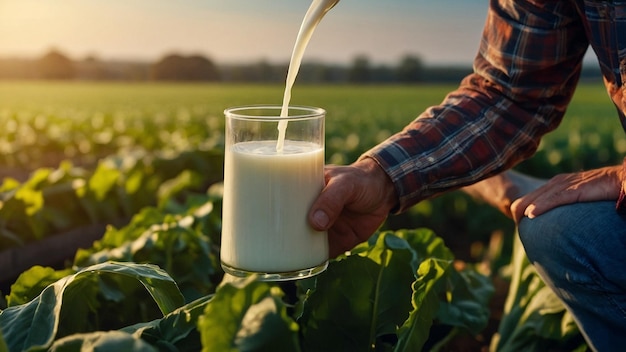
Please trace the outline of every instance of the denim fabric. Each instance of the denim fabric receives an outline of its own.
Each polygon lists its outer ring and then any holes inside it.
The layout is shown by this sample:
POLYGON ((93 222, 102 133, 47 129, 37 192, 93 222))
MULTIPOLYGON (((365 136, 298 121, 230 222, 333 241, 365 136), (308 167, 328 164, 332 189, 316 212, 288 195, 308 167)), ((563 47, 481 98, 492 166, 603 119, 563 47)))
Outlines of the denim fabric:
POLYGON ((579 203, 559 207, 533 219, 523 218, 519 225, 519 235, 529 259, 545 282, 563 301, 575 318, 590 347, 598 351, 612 351, 626 349, 626 216, 616 214, 614 201, 579 203))

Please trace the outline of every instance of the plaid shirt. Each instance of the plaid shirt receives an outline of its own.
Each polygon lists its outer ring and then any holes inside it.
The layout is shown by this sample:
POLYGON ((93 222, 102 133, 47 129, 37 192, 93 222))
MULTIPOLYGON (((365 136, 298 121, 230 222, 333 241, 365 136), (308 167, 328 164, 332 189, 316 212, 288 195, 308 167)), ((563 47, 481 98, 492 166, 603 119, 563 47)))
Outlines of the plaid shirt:
POLYGON ((542 136, 559 126, 579 79, 584 53, 590 45, 597 55, 608 92, 616 105, 622 125, 626 130, 625 114, 626 106, 621 84, 626 78, 626 1, 612 0, 491 0, 478 53, 474 62, 474 73, 464 79, 458 89, 448 94, 441 104, 429 108, 401 131, 361 156, 374 158, 392 179, 401 200, 397 211, 402 211, 426 198, 473 183, 506 170, 534 154, 542 136))

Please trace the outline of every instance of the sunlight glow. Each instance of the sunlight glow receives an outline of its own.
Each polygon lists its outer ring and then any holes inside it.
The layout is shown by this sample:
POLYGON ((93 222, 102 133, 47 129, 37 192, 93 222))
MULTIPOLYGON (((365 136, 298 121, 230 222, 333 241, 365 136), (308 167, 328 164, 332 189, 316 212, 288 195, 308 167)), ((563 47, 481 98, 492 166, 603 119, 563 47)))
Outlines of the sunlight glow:
MULTIPOLYGON (((94 54, 103 58, 152 60, 168 52, 200 53, 219 61, 250 61, 262 59, 285 62, 288 58, 301 20, 310 0, 271 0, 275 7, 268 7, 268 1, 252 0, 187 0, 176 2, 165 0, 135 0, 130 2, 95 0, 1 0, 0 5, 0 57, 31 55, 39 55, 54 47, 77 59, 94 54)), ((388 62, 397 60, 404 54, 417 54, 431 62, 461 61, 468 62, 473 59, 482 27, 487 0, 469 3, 465 0, 451 0, 444 2, 427 3, 399 0, 382 3, 377 0, 342 0, 323 21, 311 42, 307 57, 328 61, 348 62, 358 54, 366 54, 374 61, 388 62)))

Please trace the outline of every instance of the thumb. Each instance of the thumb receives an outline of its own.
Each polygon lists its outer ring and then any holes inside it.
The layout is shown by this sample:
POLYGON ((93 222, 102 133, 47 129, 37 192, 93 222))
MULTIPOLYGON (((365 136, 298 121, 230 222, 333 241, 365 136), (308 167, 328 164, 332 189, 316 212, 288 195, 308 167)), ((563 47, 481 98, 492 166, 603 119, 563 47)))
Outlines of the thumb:
POLYGON ((341 214, 349 196, 351 187, 343 186, 339 186, 332 177, 329 182, 324 188, 312 205, 308 215, 308 221, 313 228, 319 231, 324 231, 330 228, 341 214))

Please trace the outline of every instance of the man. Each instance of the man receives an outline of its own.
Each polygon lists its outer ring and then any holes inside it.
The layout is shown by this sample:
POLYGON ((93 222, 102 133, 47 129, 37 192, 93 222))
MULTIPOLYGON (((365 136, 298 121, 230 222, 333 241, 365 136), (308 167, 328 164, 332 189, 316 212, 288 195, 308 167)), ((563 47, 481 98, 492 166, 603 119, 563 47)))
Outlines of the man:
MULTIPOLYGON (((332 256, 336 256, 368 238, 384 221, 389 213, 401 212, 422 200, 493 177, 488 181, 506 185, 511 174, 502 173, 535 153, 542 136, 558 126, 573 95, 580 73, 584 54, 589 46, 596 52, 609 95, 616 107, 622 126, 626 127, 626 105, 622 82, 626 77, 626 1, 560 0, 491 0, 482 39, 474 64, 474 73, 464 79, 458 89, 450 93, 440 105, 429 108, 401 131, 370 150, 349 166, 326 166, 326 187, 311 208, 308 220, 315 229, 328 230, 332 256)), ((555 176, 536 189, 520 197, 507 198, 512 204, 499 206, 516 221, 527 255, 545 281, 565 303, 575 317, 590 347, 598 351, 611 350, 626 343, 626 220, 621 210, 626 204, 624 193, 626 174, 621 164, 609 167, 555 176)))

